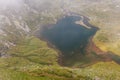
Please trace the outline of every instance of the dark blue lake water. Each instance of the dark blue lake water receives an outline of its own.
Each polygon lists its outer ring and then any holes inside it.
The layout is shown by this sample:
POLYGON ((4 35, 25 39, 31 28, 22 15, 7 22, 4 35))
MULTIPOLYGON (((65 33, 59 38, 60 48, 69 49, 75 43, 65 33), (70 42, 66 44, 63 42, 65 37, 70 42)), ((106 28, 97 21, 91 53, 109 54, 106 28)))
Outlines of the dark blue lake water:
POLYGON ((86 25, 92 27, 89 29, 79 24, 77 24, 74 22, 81 20, 81 17, 75 16, 67 16, 59 20, 58 21, 57 23, 52 25, 43 27, 44 28, 40 31, 41 37, 47 40, 59 50, 60 50, 64 57, 63 56, 63 61, 65 58, 65 60, 67 59, 68 61, 69 58, 74 60, 75 58, 76 60, 76 56, 80 55, 84 55, 85 53, 85 49, 88 43, 89 38, 95 34, 98 29, 98 28, 95 27, 90 25, 87 20, 84 20, 86 25))

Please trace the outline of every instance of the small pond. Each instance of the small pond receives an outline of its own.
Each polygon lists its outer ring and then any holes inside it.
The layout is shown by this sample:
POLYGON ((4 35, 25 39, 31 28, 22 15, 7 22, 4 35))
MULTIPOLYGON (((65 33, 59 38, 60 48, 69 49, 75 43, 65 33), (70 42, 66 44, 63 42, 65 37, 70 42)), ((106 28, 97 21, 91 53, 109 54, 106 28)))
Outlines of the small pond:
POLYGON ((80 57, 78 56, 83 55, 85 55, 86 52, 85 49, 88 43, 90 37, 91 37, 96 34, 95 33, 99 29, 93 26, 88 23, 88 19, 84 17, 83 17, 83 21, 82 21, 85 25, 91 27, 89 28, 88 28, 83 25, 77 24, 74 22, 79 21, 82 19, 82 18, 77 16, 67 16, 57 21, 57 23, 52 25, 44 26, 40 32, 40 37, 41 37, 48 41, 53 45, 62 53, 63 57, 63 59, 62 60, 64 65, 69 62, 70 63, 74 62, 75 61, 80 61, 80 57))

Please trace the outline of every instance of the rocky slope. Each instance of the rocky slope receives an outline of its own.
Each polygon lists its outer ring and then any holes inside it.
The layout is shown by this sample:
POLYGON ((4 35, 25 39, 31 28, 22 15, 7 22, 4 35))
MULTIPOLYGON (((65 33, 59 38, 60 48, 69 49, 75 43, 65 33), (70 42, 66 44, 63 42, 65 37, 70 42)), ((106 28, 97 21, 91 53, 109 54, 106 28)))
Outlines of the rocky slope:
POLYGON ((6 1, 0 1, 1 5, 0 12, 0 51, 2 52, 4 51, 11 46, 15 46, 17 43, 27 36, 28 36, 32 35, 34 31, 40 27, 40 25, 45 24, 47 23, 56 21, 55 16, 52 15, 52 11, 54 10, 53 8, 57 8, 58 6, 57 4, 52 6, 50 6, 54 3, 52 3, 47 1, 43 1, 43 2, 38 0, 34 1, 30 0, 11 0, 13 1, 9 3, 9 0, 4 0, 6 1), (51 8, 47 6, 49 6, 53 7, 51 8), (49 5, 46 6, 46 4, 47 4, 49 5), (44 5, 45 4, 45 7, 44 5), (49 10, 51 11, 48 11, 49 10))

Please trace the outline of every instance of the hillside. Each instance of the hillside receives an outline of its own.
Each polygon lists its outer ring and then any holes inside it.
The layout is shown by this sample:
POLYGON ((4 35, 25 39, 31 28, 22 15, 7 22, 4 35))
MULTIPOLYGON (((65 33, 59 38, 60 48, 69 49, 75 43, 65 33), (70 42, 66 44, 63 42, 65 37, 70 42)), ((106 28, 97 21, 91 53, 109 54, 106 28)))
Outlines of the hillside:
MULTIPOLYGON (((120 22, 120 14, 119 16, 120 10, 120 0, 73 0, 75 1, 67 0, 52 0, 54 1, 48 0, 11 0, 11 2, 8 0, 1 0, 0 3, 0 80, 119 80, 120 76, 120 67, 119 62, 120 58, 120 26, 119 28, 120 22), (38 36, 40 36, 41 35, 39 31, 43 30, 44 26, 48 26, 48 30, 60 20, 66 16, 70 16, 72 15, 76 15, 82 18, 82 17, 86 17, 88 19, 89 23, 97 28, 99 28, 94 36, 92 36, 93 38, 90 42, 87 47, 89 54, 83 51, 83 52, 88 55, 74 55, 78 57, 77 59, 76 57, 76 62, 74 62, 70 59, 74 57, 74 56, 70 57, 67 63, 71 61, 75 65, 69 66, 62 65, 62 56, 64 56, 58 47, 57 49, 56 46, 51 43, 47 42, 50 40, 46 40, 38 36), (108 55, 105 55, 109 52, 111 56, 112 54, 112 59, 109 60, 108 55), (106 54, 101 56, 100 52, 104 53, 106 54), (93 44, 91 43, 93 40, 93 44)), ((81 25, 85 27, 85 28, 89 28, 82 20, 79 22, 73 22, 78 24, 75 25, 81 25)), ((69 29, 68 31, 63 31, 64 35, 68 32, 71 36, 73 32, 69 32, 69 29)), ((65 36, 69 35, 64 36, 70 41, 74 40, 65 36)), ((55 30, 57 32, 62 28, 59 28, 55 30)), ((71 48, 70 48, 71 50, 69 50, 72 55, 73 53, 71 48)), ((74 31, 74 36, 78 33, 74 31)), ((52 32, 47 34, 52 34, 53 36, 52 32)), ((71 29, 71 31, 73 30, 75 29, 71 29)), ((75 39, 79 39, 77 38, 75 37, 75 39)), ((62 42, 60 38, 59 40, 62 42)), ((74 53, 77 54, 77 52, 74 53)), ((89 33, 84 33, 87 34, 89 33)), ((73 44, 72 47, 73 49, 73 44)))

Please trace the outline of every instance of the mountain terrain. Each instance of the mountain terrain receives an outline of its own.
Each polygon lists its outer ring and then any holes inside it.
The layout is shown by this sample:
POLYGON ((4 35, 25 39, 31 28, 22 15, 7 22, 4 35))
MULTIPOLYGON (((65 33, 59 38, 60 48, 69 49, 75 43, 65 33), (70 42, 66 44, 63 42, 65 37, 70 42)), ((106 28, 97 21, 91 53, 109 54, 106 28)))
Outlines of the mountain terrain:
MULTIPOLYGON (((120 0, 73 0, 51 0, 10 0, 0 0, 0 80, 119 80, 120 76, 120 67, 119 63, 120 57, 120 17, 119 12, 120 14, 120 0), (87 55, 81 55, 80 53, 81 58, 75 61, 77 62, 73 62, 74 64, 75 65, 66 66, 62 64, 63 62, 62 56, 64 56, 60 50, 53 44, 41 37, 40 36, 41 31, 47 26, 49 31, 49 28, 51 28, 51 25, 55 25, 60 20, 66 16, 74 16, 72 15, 76 15, 82 18, 86 17, 89 24, 93 25, 94 26, 99 29, 96 32, 89 41, 90 42, 85 50, 89 51, 85 54, 87 55), (108 57, 111 56, 113 57, 108 57)), ((83 21, 79 21, 78 20, 77 25, 81 25, 89 29, 89 25, 88 27, 83 21)), ((69 58, 68 62, 72 57, 69 57, 69 58)))

